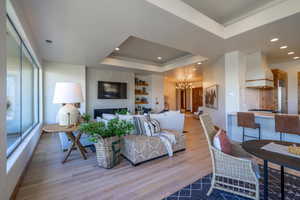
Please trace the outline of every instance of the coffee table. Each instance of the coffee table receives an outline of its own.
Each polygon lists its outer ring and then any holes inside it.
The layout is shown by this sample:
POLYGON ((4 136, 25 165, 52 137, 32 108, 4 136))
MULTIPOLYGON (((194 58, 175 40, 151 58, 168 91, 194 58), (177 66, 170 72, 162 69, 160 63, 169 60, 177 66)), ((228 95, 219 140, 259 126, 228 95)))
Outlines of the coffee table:
POLYGON ((76 135, 73 133, 78 130, 79 126, 73 126, 69 127, 61 126, 57 124, 50 124, 48 125, 44 125, 42 129, 43 132, 50 133, 54 133, 65 132, 67 136, 70 140, 72 143, 69 148, 66 155, 62 162, 63 163, 65 163, 73 150, 75 150, 75 146, 78 149, 82 157, 86 160, 87 158, 86 154, 87 152, 83 146, 80 142, 80 140, 82 133, 80 132, 76 135))
POLYGON ((268 162, 271 162, 281 166, 281 199, 284 199, 284 167, 300 171, 300 159, 295 157, 290 156, 268 151, 262 149, 260 148, 272 142, 274 143, 288 146, 294 144, 300 145, 300 144, 296 143, 284 142, 280 141, 268 140, 252 140, 243 143, 242 146, 244 150, 253 155, 264 160, 264 199, 267 200, 268 198, 268 162))

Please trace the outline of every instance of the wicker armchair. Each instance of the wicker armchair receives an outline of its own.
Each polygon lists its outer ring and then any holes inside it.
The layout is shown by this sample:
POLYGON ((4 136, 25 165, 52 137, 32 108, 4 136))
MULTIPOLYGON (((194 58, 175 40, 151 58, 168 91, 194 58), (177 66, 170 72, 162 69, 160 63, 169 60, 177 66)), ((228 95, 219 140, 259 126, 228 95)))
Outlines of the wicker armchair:
POLYGON ((214 136, 217 132, 211 119, 208 114, 204 114, 199 116, 201 124, 204 130, 207 139, 212 160, 213 172, 211 187, 207 194, 209 196, 212 192, 214 188, 246 197, 253 199, 259 200, 259 182, 258 177, 254 170, 252 161, 249 159, 245 159, 247 153, 243 151, 240 145, 236 143, 233 143, 232 151, 240 151, 241 154, 235 152, 231 155, 226 154, 217 149, 213 145, 213 140, 214 136), (236 158, 235 155, 242 155, 236 158))

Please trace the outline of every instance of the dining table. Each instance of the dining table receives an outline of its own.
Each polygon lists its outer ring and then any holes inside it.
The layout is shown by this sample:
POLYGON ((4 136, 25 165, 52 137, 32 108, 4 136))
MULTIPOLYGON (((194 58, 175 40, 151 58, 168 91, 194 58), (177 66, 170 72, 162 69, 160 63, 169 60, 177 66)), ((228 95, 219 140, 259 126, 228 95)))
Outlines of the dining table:
POLYGON ((282 153, 278 152, 278 149, 270 150, 266 150, 265 146, 271 143, 279 145, 290 146, 295 145, 300 146, 300 144, 292 142, 288 142, 272 140, 252 140, 242 143, 242 147, 245 151, 254 156, 263 160, 264 162, 263 168, 264 174, 264 200, 268 200, 269 178, 269 174, 268 162, 276 164, 280 166, 281 194, 281 199, 283 200, 285 197, 284 182, 284 178, 285 168, 289 168, 295 170, 300 171, 300 156, 287 155, 290 153, 282 153))

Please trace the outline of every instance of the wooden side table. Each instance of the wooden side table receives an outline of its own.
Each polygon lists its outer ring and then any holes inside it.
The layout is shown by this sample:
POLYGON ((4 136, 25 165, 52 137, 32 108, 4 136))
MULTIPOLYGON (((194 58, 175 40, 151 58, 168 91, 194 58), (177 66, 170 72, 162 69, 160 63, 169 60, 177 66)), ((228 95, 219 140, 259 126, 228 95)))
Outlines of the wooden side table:
POLYGON ((69 128, 68 127, 60 126, 57 124, 51 124, 49 125, 44 125, 42 129, 42 134, 43 132, 48 133, 54 133, 65 132, 67 136, 70 140, 72 143, 69 147, 64 159, 63 159, 62 163, 65 163, 68 158, 73 150, 74 150, 76 146, 82 157, 82 158, 86 160, 87 158, 86 154, 87 152, 83 146, 80 142, 80 140, 82 133, 80 132, 76 135, 73 133, 78 130, 79 126, 73 126, 69 128))

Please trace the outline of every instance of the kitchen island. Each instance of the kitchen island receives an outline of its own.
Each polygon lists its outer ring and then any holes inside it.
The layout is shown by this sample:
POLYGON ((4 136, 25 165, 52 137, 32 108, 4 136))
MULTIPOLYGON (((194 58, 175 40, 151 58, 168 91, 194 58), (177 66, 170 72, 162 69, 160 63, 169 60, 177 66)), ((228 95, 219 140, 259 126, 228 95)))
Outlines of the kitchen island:
MULTIPOLYGON (((261 112, 253 112, 255 115, 255 119, 256 123, 259 123, 261 127, 261 139, 270 140, 280 140, 280 133, 276 132, 275 129, 275 114, 273 113, 261 112)), ((227 128, 228 135, 232 141, 242 142, 242 127, 238 127, 237 124, 237 113, 230 113, 229 115, 228 113, 227 128)), ((300 143, 300 135, 288 134, 283 134, 283 139, 284 141, 295 142, 300 143)), ((258 129, 256 129, 246 128, 245 131, 246 135, 249 135, 258 136, 258 129)), ((249 138, 245 137, 245 141, 247 140, 251 140, 251 138, 249 138)))

